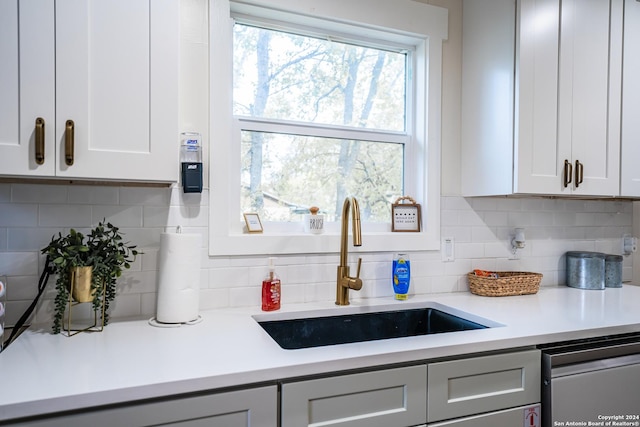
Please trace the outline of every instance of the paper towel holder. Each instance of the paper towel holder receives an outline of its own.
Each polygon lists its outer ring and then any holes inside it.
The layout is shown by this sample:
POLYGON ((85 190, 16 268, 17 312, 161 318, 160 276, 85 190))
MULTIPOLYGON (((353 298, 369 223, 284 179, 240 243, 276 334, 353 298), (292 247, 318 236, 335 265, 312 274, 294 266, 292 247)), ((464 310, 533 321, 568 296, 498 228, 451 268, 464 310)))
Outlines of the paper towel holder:
POLYGON ((194 325, 202 322, 203 318, 197 311, 198 306, 199 280, 200 263, 198 254, 201 238, 199 234, 182 233, 182 226, 177 225, 174 232, 170 229, 161 234, 159 256, 158 291, 157 289, 158 299, 155 316, 147 321, 153 327, 173 328, 185 325, 194 325), (176 311, 176 307, 180 307, 181 302, 184 306, 185 301, 187 306, 187 312, 176 311), (185 288, 182 283, 192 284, 185 288), (186 300, 183 292, 188 290, 186 300))
POLYGON ((163 328, 174 328, 182 326, 188 326, 197 324, 202 322, 203 320, 202 316, 199 313, 196 319, 190 321, 178 323, 165 323, 157 321, 155 316, 148 320, 149 325, 156 327, 163 328))

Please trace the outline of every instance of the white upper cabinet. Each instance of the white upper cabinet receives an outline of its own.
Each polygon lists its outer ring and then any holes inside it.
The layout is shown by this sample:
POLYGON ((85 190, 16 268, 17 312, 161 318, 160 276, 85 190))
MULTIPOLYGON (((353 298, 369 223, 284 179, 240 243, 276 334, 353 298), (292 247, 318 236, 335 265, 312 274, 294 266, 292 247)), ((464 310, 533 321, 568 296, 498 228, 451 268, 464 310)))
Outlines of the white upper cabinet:
POLYGON ((620 163, 620 122, 622 47, 623 0, 465 0, 463 6, 462 193, 468 196, 519 194, 614 196, 619 195, 620 163))
POLYGON ((2 18, 8 25, 2 25, 2 57, 9 57, 9 64, 1 66, 0 87, 14 87, 11 98, 0 101, 3 114, 0 125, 0 175, 45 176, 106 180, 177 182, 179 137, 178 124, 179 4, 177 0, 116 0, 112 1, 60 0, 21 0, 2 3, 2 18), (44 139, 35 123, 38 117, 44 119, 44 139), (40 164, 37 158, 43 138, 44 154, 40 164))
POLYGON ((621 158, 621 196, 640 197, 640 169, 639 165, 640 155, 640 56, 639 52, 640 46, 640 1, 625 1, 624 52, 622 110, 622 135, 621 158))
POLYGON ((55 62, 54 2, 50 0, 23 0, 19 3, 15 1, 0 1, 0 97, 0 175, 18 175, 51 176, 55 175, 55 131, 55 62))

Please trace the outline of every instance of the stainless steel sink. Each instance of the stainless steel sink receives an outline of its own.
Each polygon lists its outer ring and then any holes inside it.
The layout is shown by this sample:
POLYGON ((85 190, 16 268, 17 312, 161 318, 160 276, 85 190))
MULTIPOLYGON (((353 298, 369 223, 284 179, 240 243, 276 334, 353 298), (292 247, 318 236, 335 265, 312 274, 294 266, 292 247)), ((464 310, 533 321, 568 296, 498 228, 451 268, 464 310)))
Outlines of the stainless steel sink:
POLYGON ((502 325, 437 303, 412 304, 414 305, 396 304, 380 308, 361 307, 345 313, 343 309, 298 313, 279 313, 275 315, 258 315, 253 317, 267 333, 284 349, 297 349, 368 341, 482 329, 502 325))

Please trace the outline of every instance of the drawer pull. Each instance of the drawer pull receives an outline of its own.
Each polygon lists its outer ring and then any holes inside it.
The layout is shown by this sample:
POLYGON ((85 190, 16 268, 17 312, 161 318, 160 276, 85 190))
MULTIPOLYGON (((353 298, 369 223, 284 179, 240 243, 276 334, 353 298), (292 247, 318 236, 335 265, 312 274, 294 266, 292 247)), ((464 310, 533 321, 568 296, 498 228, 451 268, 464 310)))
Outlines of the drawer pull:
POLYGON ((563 177, 564 187, 566 188, 572 181, 572 173, 573 175, 572 168, 572 163, 565 159, 564 166, 564 172, 563 177))
POLYGON ((39 116, 35 121, 35 129, 34 133, 35 139, 35 160, 36 164, 40 165, 44 164, 45 158, 45 120, 39 116))
POLYGON ((578 188, 580 184, 584 183, 583 182, 583 177, 584 165, 578 160, 576 160, 575 164, 576 172, 575 183, 575 187, 578 188))
POLYGON ((74 120, 67 120, 65 126, 65 161, 66 165, 71 166, 74 164, 74 120))

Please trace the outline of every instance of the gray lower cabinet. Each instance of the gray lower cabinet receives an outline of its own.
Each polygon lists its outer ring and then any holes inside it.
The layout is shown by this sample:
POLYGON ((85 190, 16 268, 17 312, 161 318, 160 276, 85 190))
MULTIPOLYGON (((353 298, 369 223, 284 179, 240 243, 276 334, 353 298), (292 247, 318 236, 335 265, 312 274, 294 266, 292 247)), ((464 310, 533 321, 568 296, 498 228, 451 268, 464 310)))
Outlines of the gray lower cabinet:
MULTIPOLYGON (((509 353, 489 355, 428 364, 428 422, 430 423, 497 411, 528 405, 540 404, 541 395, 541 352, 535 349, 509 353)), ((503 426, 516 425, 538 425, 536 424, 505 424, 495 424, 503 426)), ((473 424, 461 423, 465 426, 473 424)))
POLYGON ((339 427, 408 427, 426 423, 426 386, 427 368, 425 364, 370 372, 351 374, 282 384, 281 395, 281 427, 326 426, 339 427))
POLYGON ((73 414, 14 424, 21 427, 112 427, 116 426, 137 427, 157 426, 174 427, 277 427, 277 385, 194 397, 165 400, 107 409, 101 409, 73 414))
POLYGON ((442 426, 475 427, 539 426, 540 414, 540 350, 524 350, 507 353, 487 355, 454 360, 293 381, 282 381, 279 395, 277 385, 187 397, 179 397, 107 408, 88 410, 10 425, 21 427, 109 427, 116 426, 139 427, 155 426, 176 427, 436 427, 442 426))

